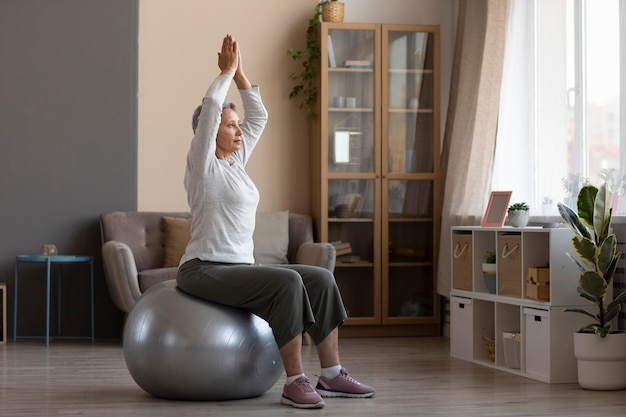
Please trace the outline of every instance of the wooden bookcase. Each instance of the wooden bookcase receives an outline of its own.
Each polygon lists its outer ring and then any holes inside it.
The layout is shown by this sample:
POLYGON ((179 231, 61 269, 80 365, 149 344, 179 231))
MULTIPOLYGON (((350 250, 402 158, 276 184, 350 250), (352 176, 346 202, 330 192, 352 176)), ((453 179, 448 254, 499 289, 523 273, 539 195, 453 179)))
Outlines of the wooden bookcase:
POLYGON ((349 243, 349 254, 338 256, 335 275, 350 317, 340 331, 343 336, 438 335, 440 322, 439 299, 435 287, 440 204, 439 191, 439 27, 431 26, 338 23, 322 23, 320 32, 321 64, 318 99, 311 143, 312 210, 320 241, 349 243))

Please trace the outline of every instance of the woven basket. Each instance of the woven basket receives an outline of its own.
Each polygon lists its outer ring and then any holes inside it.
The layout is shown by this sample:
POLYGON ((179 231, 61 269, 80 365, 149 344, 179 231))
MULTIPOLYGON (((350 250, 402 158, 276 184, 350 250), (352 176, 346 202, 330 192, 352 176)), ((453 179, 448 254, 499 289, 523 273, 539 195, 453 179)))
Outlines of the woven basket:
POLYGON ((322 20, 326 22, 343 22, 344 16, 344 3, 335 1, 329 1, 322 4, 322 20))

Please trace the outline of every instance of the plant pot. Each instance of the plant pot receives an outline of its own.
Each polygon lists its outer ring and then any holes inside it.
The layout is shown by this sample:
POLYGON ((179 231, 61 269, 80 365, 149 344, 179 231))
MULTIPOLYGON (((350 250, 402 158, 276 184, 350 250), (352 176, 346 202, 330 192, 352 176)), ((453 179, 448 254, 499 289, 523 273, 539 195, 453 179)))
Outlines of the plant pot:
POLYGON ((322 4, 322 20, 325 22, 343 22, 344 16, 344 3, 335 1, 329 1, 322 4))
POLYGON ((604 339, 597 335, 575 332, 574 337, 574 352, 578 362, 578 383, 582 388, 592 390, 619 390, 626 389, 626 333, 609 334, 604 339))
POLYGON ((487 289, 489 293, 494 294, 496 293, 496 263, 483 263, 482 265, 484 282, 487 289))
POLYGON ((526 210, 508 210, 508 219, 511 226, 518 227, 524 227, 528 224, 529 218, 529 212, 526 210))

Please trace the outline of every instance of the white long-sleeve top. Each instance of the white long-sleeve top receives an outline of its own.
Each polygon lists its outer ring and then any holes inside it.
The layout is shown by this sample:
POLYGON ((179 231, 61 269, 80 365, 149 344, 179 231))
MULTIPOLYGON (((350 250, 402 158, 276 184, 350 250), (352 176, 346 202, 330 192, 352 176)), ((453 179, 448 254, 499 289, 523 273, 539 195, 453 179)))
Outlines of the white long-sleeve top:
POLYGON ((244 116, 241 126, 243 140, 241 149, 230 156, 233 164, 216 157, 216 138, 221 119, 222 107, 232 80, 232 76, 220 75, 210 86, 203 100, 201 112, 196 130, 187 158, 187 164, 184 183, 188 196, 188 202, 192 216, 191 239, 179 264, 195 258, 206 261, 232 263, 254 263, 252 236, 255 228, 255 216, 259 200, 258 190, 245 171, 244 168, 264 129, 268 118, 267 112, 262 102, 258 86, 239 91, 242 99, 244 116))

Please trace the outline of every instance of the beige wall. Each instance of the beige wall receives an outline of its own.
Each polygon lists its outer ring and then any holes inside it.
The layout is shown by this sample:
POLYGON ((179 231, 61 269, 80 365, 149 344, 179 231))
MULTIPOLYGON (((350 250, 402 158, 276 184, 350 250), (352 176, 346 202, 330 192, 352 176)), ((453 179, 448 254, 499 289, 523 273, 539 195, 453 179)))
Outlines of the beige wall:
MULTIPOLYGON (((188 210, 182 182, 187 151, 192 134, 190 124, 191 113, 200 102, 207 88, 218 72, 216 60, 222 37, 229 32, 240 42, 246 72, 253 83, 259 84, 270 119, 262 140, 247 168, 261 195, 259 211, 285 209, 305 213, 309 213, 308 176, 309 169, 307 120, 298 108, 298 102, 287 98, 292 84, 287 78, 287 74, 298 69, 286 54, 288 48, 303 48, 306 25, 318 0, 232 0, 225 2, 202 0, 140 0, 139 22, 138 173, 138 210, 188 210)), ((442 25, 442 107, 447 104, 447 91, 451 62, 456 0, 345 0, 345 22, 436 24, 442 25)), ((233 86, 229 98, 238 103, 238 94, 233 86)))

